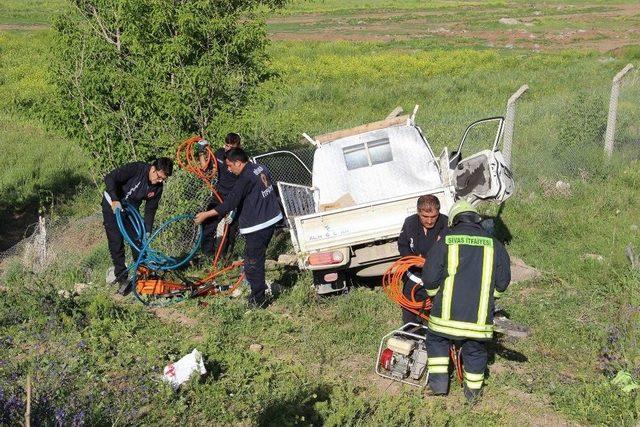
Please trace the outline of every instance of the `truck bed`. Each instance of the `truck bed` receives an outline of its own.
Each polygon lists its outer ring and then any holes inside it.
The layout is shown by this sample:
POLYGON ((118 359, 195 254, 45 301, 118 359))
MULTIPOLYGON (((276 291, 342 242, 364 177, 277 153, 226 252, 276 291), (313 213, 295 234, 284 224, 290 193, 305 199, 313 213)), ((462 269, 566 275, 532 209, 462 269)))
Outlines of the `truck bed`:
POLYGON ((394 238, 398 236, 406 217, 416 212, 416 203, 419 196, 426 194, 434 194, 441 200, 441 211, 446 212, 451 208, 445 201, 453 199, 453 187, 442 187, 422 192, 334 210, 298 216, 294 218, 296 239, 300 252, 305 253, 325 251, 394 238))

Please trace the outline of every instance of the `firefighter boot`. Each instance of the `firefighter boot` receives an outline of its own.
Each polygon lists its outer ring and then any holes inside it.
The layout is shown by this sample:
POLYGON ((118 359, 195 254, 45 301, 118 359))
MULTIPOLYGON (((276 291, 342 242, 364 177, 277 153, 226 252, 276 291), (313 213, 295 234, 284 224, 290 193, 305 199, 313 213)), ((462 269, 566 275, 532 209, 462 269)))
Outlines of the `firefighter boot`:
POLYGON ((125 278, 118 281, 119 286, 120 285, 118 290, 117 293, 123 296, 127 296, 131 291, 132 285, 131 287, 131 282, 127 279, 129 278, 125 278))
POLYGON ((473 404, 477 402, 477 401, 480 397, 482 392, 482 388, 475 389, 469 388, 465 381, 464 390, 464 394, 466 399, 468 403, 473 404))
POLYGON ((487 352, 485 344, 483 342, 472 340, 464 340, 461 351, 462 355, 463 374, 464 380, 464 393, 467 401, 474 403, 480 395, 484 379, 484 374, 487 364, 487 352))

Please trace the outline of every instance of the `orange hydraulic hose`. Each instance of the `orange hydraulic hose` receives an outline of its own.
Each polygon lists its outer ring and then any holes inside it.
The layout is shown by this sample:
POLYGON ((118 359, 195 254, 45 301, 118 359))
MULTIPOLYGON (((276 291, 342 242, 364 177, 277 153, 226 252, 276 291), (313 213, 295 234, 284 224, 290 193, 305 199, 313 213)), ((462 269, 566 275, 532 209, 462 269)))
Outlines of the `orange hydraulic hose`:
MULTIPOLYGON (((219 168, 213 152, 208 144, 205 148, 207 158, 207 163, 203 166, 200 162, 199 158, 195 155, 195 145, 204 138, 199 136, 195 136, 186 140, 178 146, 176 153, 176 158, 177 162, 181 168, 196 176, 205 183, 219 202, 222 203, 223 199, 215 187, 212 183, 213 179, 218 176, 219 168), (213 161, 213 168, 209 167, 213 161)), ((218 276, 243 265, 243 261, 237 261, 218 270, 217 265, 221 255, 224 244, 228 236, 229 228, 229 224, 225 224, 222 238, 218 246, 212 265, 212 271, 206 276, 197 281, 195 285, 200 286, 212 281, 218 276)), ((244 278, 243 272, 229 290, 223 292, 219 292, 212 287, 205 287, 197 292, 195 296, 214 294, 222 294, 226 295, 231 293, 237 288, 244 278)))
POLYGON ((462 348, 458 349, 455 344, 451 344, 449 350, 449 354, 455 368, 456 372, 456 377, 458 381, 462 386, 463 383, 463 375, 462 364, 461 349, 462 348))
MULTIPOLYGON (((418 289, 419 285, 414 285, 411 291, 411 298, 407 298, 403 293, 403 289, 405 281, 405 273, 412 267, 416 267, 423 268, 425 260, 422 256, 407 256, 396 261, 384 274, 382 285, 385 292, 390 299, 409 311, 417 315, 426 320, 430 317, 428 313, 432 306, 432 302, 430 298, 426 300, 415 300, 415 293, 418 289)), ((453 343, 449 350, 449 354, 455 368, 458 381, 463 384, 463 377, 461 352, 453 343)))
POLYGON ((179 145, 176 154, 176 158, 177 162, 181 168, 195 175, 203 181, 209 188, 219 202, 222 202, 222 198, 212 183, 213 179, 218 176, 218 165, 214 158, 214 153, 208 145, 204 148, 207 156, 207 164, 202 167, 199 159, 194 154, 195 145, 204 138, 197 136, 188 139, 179 145), (213 160, 213 166, 210 171, 207 171, 212 162, 213 160))
POLYGON ((415 284, 411 291, 411 298, 407 298, 403 293, 404 281, 405 283, 404 274, 412 267, 416 267, 423 268, 425 261, 424 257, 419 256, 407 256, 396 261, 384 274, 382 284, 383 288, 389 299, 411 312, 426 320, 430 317, 428 313, 432 306, 431 299, 419 300, 415 300, 415 293, 418 289, 419 285, 415 284))

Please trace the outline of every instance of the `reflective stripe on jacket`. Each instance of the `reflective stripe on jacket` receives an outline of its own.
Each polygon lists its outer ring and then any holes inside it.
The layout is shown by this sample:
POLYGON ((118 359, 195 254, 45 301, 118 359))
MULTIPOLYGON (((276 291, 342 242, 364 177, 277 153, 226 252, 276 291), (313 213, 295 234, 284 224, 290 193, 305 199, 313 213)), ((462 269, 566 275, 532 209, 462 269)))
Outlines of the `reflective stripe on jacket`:
POLYGON ((494 299, 507 288, 510 281, 510 268, 508 255, 503 245, 485 232, 479 224, 467 223, 460 223, 449 231, 448 235, 437 243, 428 254, 422 277, 424 286, 429 294, 433 296, 433 305, 429 322, 429 329, 436 334, 454 339, 467 338, 483 340, 490 339, 493 334, 493 321, 494 299))

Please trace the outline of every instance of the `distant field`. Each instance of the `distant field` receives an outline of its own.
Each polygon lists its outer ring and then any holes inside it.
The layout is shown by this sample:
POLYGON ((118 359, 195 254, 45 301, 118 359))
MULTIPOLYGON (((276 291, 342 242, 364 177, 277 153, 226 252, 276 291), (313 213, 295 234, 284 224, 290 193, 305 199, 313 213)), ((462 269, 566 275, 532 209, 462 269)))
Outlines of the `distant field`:
POLYGON ((3 0, 0 4, 0 30, 2 25, 9 27, 13 25, 18 26, 39 26, 48 25, 53 14, 61 10, 65 2, 64 0, 3 0))
POLYGON ((295 2, 284 11, 281 16, 269 19, 269 30, 274 40, 357 41, 386 41, 419 40, 433 46, 440 43, 444 46, 475 46, 497 48, 523 48, 537 51, 573 48, 607 51, 640 41, 640 5, 636 2, 579 1, 534 4, 525 1, 505 2, 399 2, 385 1, 363 2, 295 2), (500 18, 510 18, 512 22, 500 23, 500 18))
MULTIPOLYGON (((531 6, 536 4, 528 0, 492 0, 484 1, 462 0, 439 0, 433 1, 411 0, 368 0, 364 1, 356 0, 292 0, 284 10, 285 13, 296 12, 320 12, 339 13, 343 11, 388 9, 386 10, 453 10, 462 7, 470 7, 483 8, 531 6)), ((588 5, 635 4, 634 0, 611 1, 607 0, 579 0, 559 1, 546 1, 542 4, 546 7, 564 8, 588 5)))

